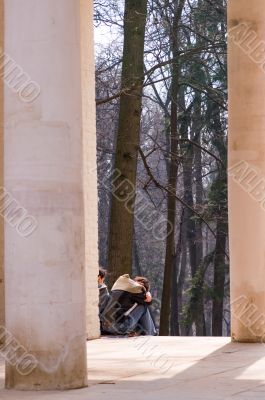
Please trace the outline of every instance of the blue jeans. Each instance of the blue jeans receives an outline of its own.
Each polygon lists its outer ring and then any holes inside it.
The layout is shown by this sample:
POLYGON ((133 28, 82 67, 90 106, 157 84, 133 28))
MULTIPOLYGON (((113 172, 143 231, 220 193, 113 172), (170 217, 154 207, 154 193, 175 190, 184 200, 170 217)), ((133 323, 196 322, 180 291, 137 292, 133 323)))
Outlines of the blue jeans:
POLYGON ((113 334, 119 335, 119 334, 123 335, 127 334, 131 332, 137 331, 141 334, 153 336, 156 335, 156 329, 153 322, 150 312, 147 305, 139 305, 121 322, 117 322, 112 324, 111 326, 107 328, 107 332, 113 334))

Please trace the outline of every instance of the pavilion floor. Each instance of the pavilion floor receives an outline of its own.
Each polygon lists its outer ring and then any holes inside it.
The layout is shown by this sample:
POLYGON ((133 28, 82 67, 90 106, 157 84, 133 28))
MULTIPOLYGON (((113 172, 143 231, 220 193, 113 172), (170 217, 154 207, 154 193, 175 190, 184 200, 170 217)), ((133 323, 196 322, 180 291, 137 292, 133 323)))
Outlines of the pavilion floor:
POLYGON ((99 340, 88 342, 88 371, 89 387, 84 389, 62 392, 26 392, 8 391, 4 389, 4 362, 0 358, 0 400, 128 400, 176 400, 220 400, 240 400, 265 399, 265 346, 261 344, 245 344, 231 343, 228 338, 141 337, 139 338, 103 338, 99 340))

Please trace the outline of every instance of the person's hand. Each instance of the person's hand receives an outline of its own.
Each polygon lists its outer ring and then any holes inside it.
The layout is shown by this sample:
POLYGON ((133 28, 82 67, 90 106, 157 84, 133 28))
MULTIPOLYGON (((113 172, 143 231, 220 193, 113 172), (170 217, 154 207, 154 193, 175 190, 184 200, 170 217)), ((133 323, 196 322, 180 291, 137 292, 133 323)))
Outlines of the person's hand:
POLYGON ((145 302, 150 303, 152 302, 152 296, 150 292, 146 292, 146 297, 145 302))

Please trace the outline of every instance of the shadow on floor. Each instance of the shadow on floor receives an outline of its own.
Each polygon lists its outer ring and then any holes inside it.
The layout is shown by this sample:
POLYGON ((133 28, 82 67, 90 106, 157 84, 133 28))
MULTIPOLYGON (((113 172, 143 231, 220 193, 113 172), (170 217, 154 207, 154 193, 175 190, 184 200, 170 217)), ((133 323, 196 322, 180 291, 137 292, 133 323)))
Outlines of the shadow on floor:
MULTIPOLYGON (((149 400, 155 400, 160 399, 173 400, 217 400, 232 399, 239 400, 265 399, 265 346, 258 344, 245 344, 229 343, 227 339, 221 338, 174 338, 103 339, 88 343, 88 367, 89 387, 81 390, 62 392, 19 392, 0 390, 0 400, 36 400, 40 399, 55 400, 67 399, 86 400, 136 400, 140 399, 149 400), (167 369, 161 365, 167 365, 167 369), (166 359, 168 364, 163 363, 166 359)), ((1 384, 3 388, 3 363, 0 362, 0 375, 2 379, 1 384)))

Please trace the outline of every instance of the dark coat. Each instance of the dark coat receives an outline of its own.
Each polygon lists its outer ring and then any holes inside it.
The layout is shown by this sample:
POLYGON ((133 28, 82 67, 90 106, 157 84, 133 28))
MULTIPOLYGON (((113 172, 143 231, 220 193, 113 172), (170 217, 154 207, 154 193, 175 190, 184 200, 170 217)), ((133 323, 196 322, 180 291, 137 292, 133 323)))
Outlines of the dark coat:
POLYGON ((104 311, 108 303, 109 297, 110 297, 107 286, 105 284, 101 284, 100 286, 99 284, 99 312, 100 316, 104 311))
POLYGON ((146 305, 145 298, 146 298, 145 291, 141 293, 131 293, 126 291, 120 290, 113 290, 110 294, 110 298, 103 314, 103 321, 106 326, 109 326, 116 323, 122 323, 126 317, 124 314, 132 308, 136 303, 139 305, 146 305))

